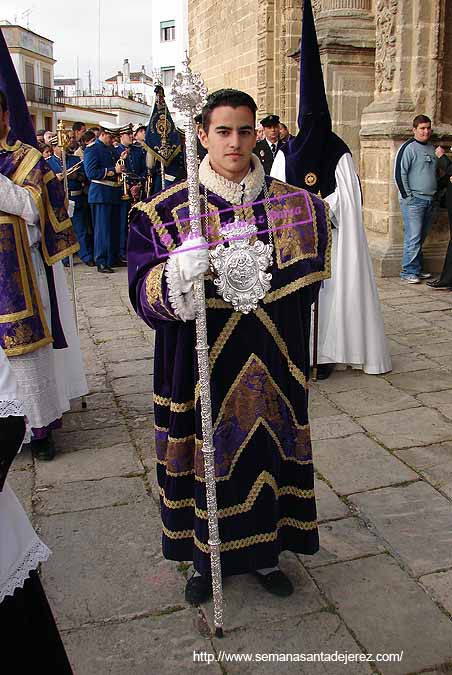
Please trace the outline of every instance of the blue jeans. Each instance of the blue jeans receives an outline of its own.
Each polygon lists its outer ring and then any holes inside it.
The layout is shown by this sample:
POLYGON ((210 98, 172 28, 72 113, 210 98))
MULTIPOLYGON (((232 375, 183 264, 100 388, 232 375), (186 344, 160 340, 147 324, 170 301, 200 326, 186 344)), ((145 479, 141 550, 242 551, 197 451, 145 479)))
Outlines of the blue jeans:
POLYGON ((404 241, 401 278, 411 275, 418 276, 422 271, 422 245, 431 227, 433 214, 433 201, 428 201, 414 196, 407 199, 400 199, 400 203, 404 227, 404 241))

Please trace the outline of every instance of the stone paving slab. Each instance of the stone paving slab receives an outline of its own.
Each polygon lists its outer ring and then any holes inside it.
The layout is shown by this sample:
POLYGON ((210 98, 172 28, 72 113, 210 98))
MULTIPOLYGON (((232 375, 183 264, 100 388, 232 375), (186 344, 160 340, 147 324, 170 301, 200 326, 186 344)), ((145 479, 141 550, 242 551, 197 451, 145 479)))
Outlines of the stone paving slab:
POLYGON ((418 479, 417 474, 411 470, 372 440, 363 434, 356 434, 351 437, 313 442, 313 449, 314 466, 328 481, 339 495, 344 495, 411 480, 418 479))
POLYGON ((405 391, 411 394, 417 394, 450 389, 452 381, 452 377, 450 373, 436 368, 432 370, 424 370, 416 372, 409 372, 398 374, 387 374, 386 379, 396 387, 405 391))
POLYGON ((420 481, 409 485, 382 489, 350 496, 350 499, 373 525, 381 537, 385 539, 396 553, 411 570, 414 575, 418 576, 447 567, 452 566, 452 503, 425 482, 420 481))
MULTIPOLYGON (((296 620, 304 614, 315 612, 325 607, 325 602, 315 585, 294 554, 284 552, 280 558, 281 568, 290 578, 294 586, 294 594, 287 598, 279 598, 268 593, 251 574, 238 575, 225 578, 223 584, 224 606, 224 624, 228 631, 238 628, 251 627, 274 622, 276 617, 282 621, 289 619, 296 620)), ((213 611, 213 603, 210 601, 203 606, 203 612, 210 630, 214 634, 213 611)))
POLYGON ((326 482, 316 477, 315 480, 315 491, 318 521, 319 522, 342 518, 352 515, 346 504, 343 503, 326 482))
POLYGON ((54 553, 43 569, 43 580, 49 600, 62 628, 75 627, 86 622, 97 621, 141 612, 158 613, 176 606, 184 607, 183 590, 186 582, 174 563, 162 558, 160 537, 155 534, 161 530, 160 519, 156 506, 150 500, 145 504, 134 504, 37 518, 43 537, 54 553))
POLYGON ((36 491, 34 503, 35 512, 39 515, 52 515, 60 513, 81 511, 91 509, 141 502, 147 498, 147 493, 142 478, 128 477, 122 478, 104 478, 96 480, 79 481, 40 488, 36 491))
POLYGON ((16 456, 11 466, 11 471, 17 470, 21 471, 22 470, 24 471, 32 469, 33 465, 33 460, 31 450, 23 446, 21 450, 16 456))
POLYGON ((153 414, 154 409, 152 396, 149 392, 143 393, 130 394, 123 396, 118 396, 117 401, 121 410, 126 417, 135 417, 138 415, 146 415, 153 414))
POLYGON ((375 378, 372 382, 372 385, 360 390, 359 385, 356 389, 349 391, 329 394, 330 399, 340 408, 347 413, 357 417, 391 411, 417 407, 420 405, 416 399, 403 391, 401 391, 384 380, 375 378))
POLYGON ((123 423, 116 426, 106 427, 100 434, 97 429, 73 431, 68 432, 63 424, 62 430, 55 431, 52 435, 59 453, 73 452, 81 450, 98 448, 109 447, 122 443, 129 443, 129 435, 126 427, 123 423))
POLYGON ((384 675, 414 673, 446 663, 452 663, 452 624, 414 580, 410 579, 388 555, 381 555, 348 562, 340 563, 312 570, 313 577, 335 605, 339 613, 367 652, 376 653, 404 653, 401 663, 379 663, 378 668, 384 675))
POLYGON ((379 379, 379 376, 368 375, 357 369, 348 368, 344 370, 340 370, 336 369, 327 380, 320 380, 315 383, 315 385, 321 393, 325 393, 328 397, 333 392, 347 391, 369 387, 373 387, 375 380, 379 379))
POLYGON ((87 381, 88 389, 90 393, 104 392, 109 390, 109 386, 107 382, 106 376, 104 373, 100 374, 87 374, 87 381))
POLYGON ((118 379, 113 379, 111 385, 113 390, 117 396, 126 396, 135 395, 143 393, 147 394, 149 403, 152 405, 152 393, 153 387, 152 376, 149 374, 142 374, 129 377, 122 377, 118 379))
POLYGON ((221 640, 214 637, 213 643, 217 652, 221 650, 227 654, 251 654, 255 662, 243 662, 237 663, 227 662, 224 657, 222 664, 227 674, 256 675, 263 673, 270 675, 290 673, 299 673, 303 675, 364 675, 372 672, 369 663, 352 663, 346 664, 332 661, 324 662, 313 662, 313 654, 351 653, 359 655, 362 651, 338 616, 329 612, 320 612, 296 619, 280 621, 274 615, 274 623, 262 626, 258 625, 243 631, 235 631, 221 640), (257 654, 282 654, 296 655, 303 654, 311 661, 304 662, 298 661, 256 661, 257 654))
MULTIPOLYGON (((149 358, 149 354, 147 354, 147 358, 137 360, 132 362, 110 363, 107 364, 108 372, 110 378, 113 382, 117 378, 133 377, 138 376, 153 375, 154 363, 153 358, 149 358)), ((152 384, 152 376, 150 380, 152 384)))
POLYGON ((110 447, 85 450, 58 455, 52 462, 36 462, 36 485, 40 487, 45 486, 87 480, 94 480, 109 477, 125 476, 144 472, 131 445, 124 443, 110 447))
POLYGON ((109 407, 111 408, 94 410, 87 409, 80 412, 69 412, 64 415, 64 428, 66 432, 73 431, 99 429, 99 436, 104 428, 120 425, 123 419, 116 407, 109 407))
POLYGON ((446 571, 435 573, 421 577, 420 581, 425 588, 429 590, 433 597, 452 615, 452 569, 446 571))
POLYGON ((335 415, 339 412, 336 407, 329 402, 320 392, 314 382, 309 389, 309 418, 311 422, 313 419, 335 415))
POLYGON ((452 422, 446 421, 437 411, 424 407, 358 418, 359 423, 379 441, 388 448, 393 449, 416 446, 422 444, 427 445, 452 440, 452 422))
POLYGON ((426 478, 433 486, 439 489, 445 494, 452 499, 452 443, 446 443, 425 447, 419 447, 396 451, 395 454, 409 466, 426 478))
POLYGON ((385 551, 386 547, 369 531, 367 527, 356 518, 347 518, 343 520, 337 520, 320 524, 319 529, 320 548, 319 552, 312 556, 299 556, 305 566, 309 568, 314 568, 334 562, 349 560, 367 555, 377 554, 385 551))
POLYGON ((86 396, 85 395, 86 409, 82 409, 82 403, 81 398, 73 399, 71 402, 71 412, 86 412, 105 408, 110 411, 116 408, 116 402, 113 394, 109 392, 93 392, 86 396))
MULTIPOLYGON (((424 394, 419 394, 417 397, 423 404, 438 410, 445 416, 452 420, 452 389, 442 391, 424 394)), ((451 384, 452 382, 452 374, 451 376, 451 384)))
POLYGON ((436 362, 423 355, 414 355, 411 353, 399 353, 392 356, 392 374, 424 370, 433 370, 438 367, 436 362))
POLYGON ((193 652, 214 654, 210 641, 200 635, 196 628, 197 618, 196 610, 186 609, 159 616, 133 619, 124 624, 93 625, 85 628, 68 632, 63 635, 71 663, 78 666, 77 675, 149 675, 160 673, 164 675, 180 675, 184 673, 195 675, 201 673, 221 675, 222 671, 219 664, 193 661, 193 652))
POLYGON ((151 425, 141 428, 132 428, 130 431, 130 435, 137 447, 137 448, 146 470, 154 469, 156 457, 155 448, 155 433, 153 427, 151 425))
POLYGON ((433 357, 442 357, 446 358, 448 354, 452 354, 452 341, 449 336, 449 340, 446 342, 436 342, 430 343, 428 342, 420 348, 423 354, 433 357))
POLYGON ((315 418, 310 422, 311 438, 313 441, 337 438, 359 433, 363 431, 362 427, 357 424, 346 415, 342 414, 335 414, 337 415, 315 418))
MULTIPOLYGON (((416 347, 426 347, 429 345, 436 343, 443 343, 450 340, 450 331, 448 331, 444 328, 432 327, 431 324, 428 328, 424 328, 420 330, 401 332, 394 336, 399 343, 416 347)), ((422 352, 428 354, 427 350, 422 352)))
POLYGON ((121 340, 121 344, 117 345, 114 340, 100 345, 100 347, 103 358, 113 363, 117 363, 127 361, 134 361, 137 359, 145 359, 151 357, 151 351, 150 346, 144 343, 143 339, 132 339, 128 340, 126 345, 121 340))

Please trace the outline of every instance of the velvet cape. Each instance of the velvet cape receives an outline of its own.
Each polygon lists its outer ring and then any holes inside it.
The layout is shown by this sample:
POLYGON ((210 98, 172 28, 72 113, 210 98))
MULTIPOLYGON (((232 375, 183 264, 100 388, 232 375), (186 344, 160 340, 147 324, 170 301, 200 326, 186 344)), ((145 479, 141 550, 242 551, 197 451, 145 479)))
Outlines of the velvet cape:
POLYGON ((47 326, 31 256, 26 223, 20 217, 0 211, 0 286, 2 291, 0 301, 0 342, 8 356, 22 355, 54 342, 54 347, 63 349, 67 346, 60 322, 51 265, 80 249, 67 212, 65 196, 62 183, 58 181, 39 151, 32 147, 14 139, 10 133, 6 143, 0 147, 0 172, 18 185, 29 191, 39 214, 39 224, 41 231, 40 247, 46 271, 51 305, 51 325, 47 326))
MULTIPOLYGON (((279 553, 284 550, 313 555, 318 549, 318 541, 312 456, 308 418, 308 393, 310 310, 322 280, 328 277, 331 234, 327 208, 321 199, 266 176, 271 205, 266 214, 262 192, 253 204, 235 208, 242 219, 253 220, 259 229, 258 239, 269 243, 268 224, 271 219, 275 247, 270 290, 255 310, 246 315, 233 310, 232 306, 217 295, 210 272, 205 281, 217 493, 223 576, 277 565, 279 553)), ((183 181, 139 204, 131 211, 128 253, 130 299, 136 311, 156 332, 154 366, 155 445, 163 531, 162 540, 164 557, 174 560, 192 561, 200 573, 210 575, 210 568, 198 377, 195 347, 195 321, 179 321, 169 301, 164 262, 182 242, 190 229, 187 183, 183 181)), ((234 218, 230 203, 201 186, 203 231, 212 247, 221 239, 220 226, 234 218)))

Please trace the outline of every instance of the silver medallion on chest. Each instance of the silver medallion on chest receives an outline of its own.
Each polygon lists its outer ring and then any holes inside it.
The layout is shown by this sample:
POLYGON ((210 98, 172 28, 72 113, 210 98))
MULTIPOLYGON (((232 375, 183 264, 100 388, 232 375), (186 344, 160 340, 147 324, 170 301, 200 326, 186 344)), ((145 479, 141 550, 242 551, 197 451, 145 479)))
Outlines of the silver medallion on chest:
POLYGON ((272 265, 273 245, 257 240, 250 245, 250 238, 257 233, 256 225, 240 221, 237 216, 235 222, 221 229, 221 234, 228 240, 228 245, 220 244, 210 252, 210 264, 219 277, 213 280, 218 292, 225 301, 232 303, 234 310, 247 314, 256 308, 259 300, 263 298, 270 287, 271 273, 266 272, 267 268, 272 265))

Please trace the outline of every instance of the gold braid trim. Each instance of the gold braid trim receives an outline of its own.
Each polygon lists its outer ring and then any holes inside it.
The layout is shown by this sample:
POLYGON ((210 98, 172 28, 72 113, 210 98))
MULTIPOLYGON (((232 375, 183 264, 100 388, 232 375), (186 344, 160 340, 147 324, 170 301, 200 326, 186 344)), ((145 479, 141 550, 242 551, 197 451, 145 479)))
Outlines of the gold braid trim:
POLYGON ((312 530, 317 528, 317 520, 311 521, 300 521, 294 518, 289 517, 285 517, 278 521, 278 529, 285 527, 291 527, 302 530, 307 531, 312 530))
POLYGON ((180 413, 188 412, 189 411, 193 409, 194 409, 194 400, 190 400, 192 401, 178 403, 171 401, 170 408, 171 412, 180 413))
POLYGON ((11 181, 18 185, 22 186, 23 182, 26 178, 30 172, 35 166, 42 156, 40 152, 35 148, 25 144, 21 144, 28 149, 26 154, 15 171, 10 177, 11 181))
POLYGON ((163 318, 167 318, 154 308, 154 304, 158 301, 160 301, 162 305, 161 288, 162 278, 166 264, 162 262, 151 269, 146 276, 145 289, 147 302, 154 312, 159 316, 163 318))
MULTIPOLYGON (((158 204, 180 191, 184 190, 187 186, 186 180, 184 183, 180 183, 164 190, 148 202, 140 202, 134 206, 134 208, 145 213, 149 217, 157 232, 160 238, 164 234, 169 234, 166 225, 163 223, 156 210, 158 204)), ((175 250, 176 244, 173 239, 171 244, 167 245, 162 243, 168 251, 175 250)))
POLYGON ((258 306, 255 311, 255 314, 260 320, 270 333, 279 349, 287 361, 288 365, 289 371, 299 384, 300 384, 307 390, 307 383, 303 373, 290 358, 287 346, 283 339, 279 333, 275 324, 262 307, 258 306))
POLYGON ((171 403, 171 399, 169 398, 164 397, 154 393, 153 397, 154 403, 159 404, 157 405, 169 407, 171 403))
POLYGON ((160 496, 163 500, 164 505, 168 508, 172 509, 176 509, 190 507, 195 507, 195 498, 188 498, 180 500, 171 500, 166 497, 163 488, 159 488, 159 492, 160 496))
POLYGON ((171 412, 180 413, 188 412, 193 409, 195 404, 194 400, 183 402, 178 403, 171 400, 171 398, 164 397, 154 393, 153 397, 154 403, 161 406, 170 407, 171 412))
POLYGON ((195 438, 195 434, 194 434, 184 437, 176 437, 168 436, 168 445, 169 443, 173 443, 177 444, 180 443, 184 443, 188 441, 196 439, 195 438))
POLYGON ((194 530, 182 530, 178 531, 168 530, 162 523, 162 530, 165 535, 166 536, 171 539, 176 540, 190 538, 192 538, 194 534, 194 530))
POLYGON ((228 309, 229 311, 233 311, 232 305, 219 298, 207 298, 206 301, 206 307, 210 309, 228 309))

